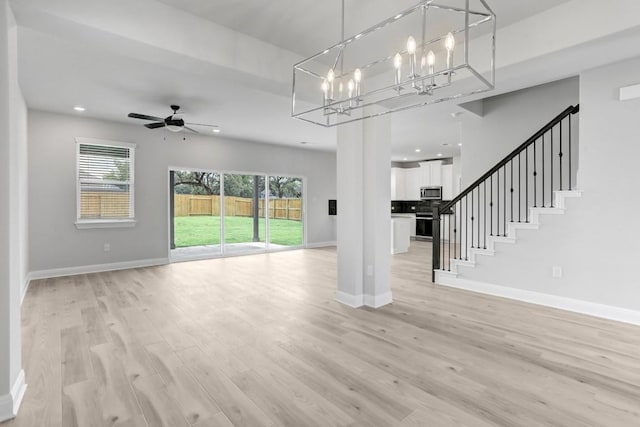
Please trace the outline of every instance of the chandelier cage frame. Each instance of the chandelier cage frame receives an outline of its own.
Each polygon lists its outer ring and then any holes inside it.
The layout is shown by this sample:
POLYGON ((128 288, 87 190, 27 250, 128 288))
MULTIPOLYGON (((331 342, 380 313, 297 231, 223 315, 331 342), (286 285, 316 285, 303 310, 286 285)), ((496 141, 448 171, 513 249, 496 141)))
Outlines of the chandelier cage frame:
POLYGON ((293 66, 292 105, 291 117, 328 128, 330 127, 494 90, 495 84, 496 16, 484 0, 474 0, 474 8, 470 9, 470 0, 425 0, 351 37, 344 38, 344 0, 342 4, 342 41, 298 63, 293 66), (391 42, 399 50, 386 50, 381 57, 374 53, 380 46, 391 42), (394 43, 409 35, 406 47, 394 43), (442 33, 438 25, 447 27, 448 32, 442 33), (374 44, 368 51, 365 43, 374 44), (456 42, 463 45, 455 49, 456 42))

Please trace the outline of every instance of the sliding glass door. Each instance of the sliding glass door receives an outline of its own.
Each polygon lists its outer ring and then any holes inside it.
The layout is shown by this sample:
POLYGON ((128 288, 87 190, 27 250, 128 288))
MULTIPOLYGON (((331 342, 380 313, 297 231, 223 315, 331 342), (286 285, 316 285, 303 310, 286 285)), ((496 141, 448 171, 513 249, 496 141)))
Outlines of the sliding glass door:
POLYGON ((300 247, 304 246, 303 178, 290 176, 228 173, 211 171, 171 170, 170 175, 170 243, 172 260, 183 260, 225 255, 234 255, 300 247))
POLYGON ((220 174, 215 172, 191 171, 170 171, 170 193, 173 199, 171 205, 172 209, 171 220, 172 231, 171 235, 172 241, 171 247, 176 255, 181 255, 186 257, 195 256, 218 255, 222 253, 221 244, 220 201, 220 174))
POLYGON ((302 178, 298 177, 276 176, 269 176, 269 244, 272 249, 302 246, 304 241, 303 235, 303 200, 302 195, 303 183, 302 178))
POLYGON ((264 210, 265 176, 258 175, 224 174, 224 212, 223 227, 225 253, 232 254, 263 251, 267 249, 266 241, 265 214, 264 210))

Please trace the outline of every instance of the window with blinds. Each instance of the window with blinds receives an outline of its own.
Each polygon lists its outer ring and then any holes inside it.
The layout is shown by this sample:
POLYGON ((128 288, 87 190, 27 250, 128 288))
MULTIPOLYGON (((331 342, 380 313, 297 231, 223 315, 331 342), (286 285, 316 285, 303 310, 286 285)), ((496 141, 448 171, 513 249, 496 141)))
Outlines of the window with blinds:
POLYGON ((77 225, 114 223, 132 223, 134 219, 134 159, 135 145, 131 144, 107 141, 99 143, 91 142, 86 138, 77 138, 77 176, 78 194, 77 225))

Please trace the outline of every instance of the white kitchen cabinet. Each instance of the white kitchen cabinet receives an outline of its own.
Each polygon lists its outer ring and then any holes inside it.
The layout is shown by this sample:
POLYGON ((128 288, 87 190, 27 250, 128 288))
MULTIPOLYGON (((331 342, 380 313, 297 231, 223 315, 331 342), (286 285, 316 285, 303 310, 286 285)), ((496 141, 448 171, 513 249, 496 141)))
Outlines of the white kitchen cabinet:
POLYGON ((420 162, 420 168, 405 168, 391 167, 391 200, 420 200, 420 187, 431 186, 443 186, 443 200, 450 200, 454 195, 453 172, 453 165, 443 165, 443 162, 439 160, 420 162))
POLYGON ((420 186, 428 186, 431 178, 431 168, 430 163, 432 162, 428 162, 424 161, 426 162, 420 162, 421 180, 422 185, 420 186))
POLYGON ((409 169, 405 169, 406 177, 405 194, 406 200, 420 200, 420 188, 422 185, 422 177, 420 168, 411 168, 409 169))
POLYGON ((406 200, 406 169, 402 168, 392 167, 391 170, 391 200, 406 200))
POLYGON ((429 181, 428 186, 442 186, 442 161, 430 161, 430 177, 429 181))

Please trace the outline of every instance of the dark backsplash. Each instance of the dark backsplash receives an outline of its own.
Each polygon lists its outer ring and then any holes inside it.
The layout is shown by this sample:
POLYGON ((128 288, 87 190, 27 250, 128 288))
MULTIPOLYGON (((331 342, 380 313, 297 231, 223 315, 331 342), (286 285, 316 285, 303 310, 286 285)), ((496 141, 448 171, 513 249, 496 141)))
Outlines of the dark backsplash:
POLYGON ((391 201, 391 213, 409 213, 426 212, 430 212, 433 201, 429 200, 421 201, 422 200, 408 201, 403 200, 401 201, 391 201))
POLYGON ((433 200, 422 200, 408 201, 403 200, 399 201, 391 201, 391 213, 430 213, 434 205, 445 203, 447 201, 433 200))

